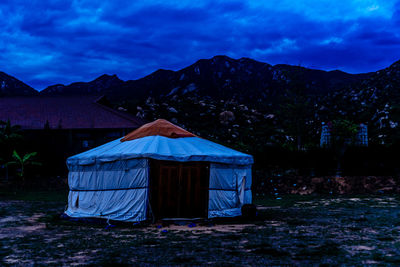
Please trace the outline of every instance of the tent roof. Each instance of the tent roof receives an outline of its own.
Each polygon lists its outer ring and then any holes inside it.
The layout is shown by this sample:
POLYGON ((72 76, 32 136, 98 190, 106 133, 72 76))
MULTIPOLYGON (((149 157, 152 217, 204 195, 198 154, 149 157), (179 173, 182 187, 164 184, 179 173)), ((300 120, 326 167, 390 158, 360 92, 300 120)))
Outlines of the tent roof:
POLYGON ((110 162, 118 160, 137 158, 148 158, 160 160, 166 160, 186 162, 187 161, 202 161, 243 165, 248 165, 253 163, 253 157, 204 139, 197 137, 175 138, 169 138, 162 136, 148 136, 124 142, 119 139, 110 142, 101 146, 77 155, 70 157, 67 161, 68 165, 89 165, 98 162, 110 162))
POLYGON ((204 161, 230 164, 247 165, 253 163, 253 157, 207 140, 200 138, 189 132, 165 120, 157 120, 141 127, 122 138, 115 140, 93 149, 71 157, 66 161, 70 165, 89 165, 98 162, 108 162, 127 159, 138 158, 150 158, 160 160, 164 160, 179 161, 183 162, 188 161, 204 161))
POLYGON ((121 142, 129 141, 140 138, 148 136, 162 136, 171 138, 190 137, 194 137, 197 136, 168 121, 163 119, 159 119, 157 120, 146 124, 128 134, 123 138, 122 137, 121 142))

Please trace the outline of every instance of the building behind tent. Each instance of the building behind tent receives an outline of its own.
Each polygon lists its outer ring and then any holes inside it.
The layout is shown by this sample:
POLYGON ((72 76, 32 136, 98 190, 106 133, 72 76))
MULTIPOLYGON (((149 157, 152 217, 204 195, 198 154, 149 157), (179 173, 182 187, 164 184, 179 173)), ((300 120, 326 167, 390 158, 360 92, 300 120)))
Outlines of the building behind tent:
POLYGON ((106 105, 107 100, 103 97, 87 96, 63 96, 45 97, 42 96, 38 97, 8 97, 0 98, 0 120, 5 121, 9 120, 12 125, 20 125, 27 143, 26 150, 34 151, 38 151, 41 158, 46 166, 45 170, 55 174, 59 175, 67 171, 65 164, 66 158, 72 155, 105 143, 129 132, 139 127, 145 123, 142 120, 123 111, 112 109, 106 105))

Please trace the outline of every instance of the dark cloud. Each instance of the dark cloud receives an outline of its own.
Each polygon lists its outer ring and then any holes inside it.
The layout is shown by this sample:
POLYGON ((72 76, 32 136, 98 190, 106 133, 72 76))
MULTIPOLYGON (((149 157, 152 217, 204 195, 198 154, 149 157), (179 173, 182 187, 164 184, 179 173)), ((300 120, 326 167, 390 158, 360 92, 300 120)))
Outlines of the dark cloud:
POLYGON ((354 73, 372 71, 385 67, 399 59, 400 37, 398 30, 400 23, 400 5, 391 0, 349 1, 329 6, 325 0, 308 0, 297 2, 288 0, 252 2, 236 1, 121 1, 87 1, 83 0, 67 1, 38 1, 2 0, 0 4, 0 58, 1 70, 13 75, 38 89, 57 83, 69 83, 75 81, 89 81, 104 73, 117 74, 124 79, 137 79, 159 68, 170 69, 180 69, 201 58, 209 58, 215 55, 224 54, 235 58, 248 57, 273 64, 283 63, 330 70, 340 69, 354 73))

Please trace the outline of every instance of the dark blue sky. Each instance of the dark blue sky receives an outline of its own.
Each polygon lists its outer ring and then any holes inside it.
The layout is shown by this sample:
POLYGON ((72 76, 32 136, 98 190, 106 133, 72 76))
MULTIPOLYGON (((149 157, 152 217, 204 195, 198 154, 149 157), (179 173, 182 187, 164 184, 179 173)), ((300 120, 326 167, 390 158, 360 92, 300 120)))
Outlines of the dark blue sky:
POLYGON ((56 83, 66 84, 76 81, 89 81, 104 73, 116 74, 124 80, 140 78, 160 68, 177 70, 193 63, 197 60, 223 54, 235 58, 248 57, 272 64, 283 63, 328 70, 337 69, 353 73, 373 71, 383 68, 400 59, 400 0, 315 0, 215 1, 171 0, 149 1, 92 1, 78 0, 74 1, 42 0, 1 0, 0 5, 0 70, 14 76, 39 90, 56 83))

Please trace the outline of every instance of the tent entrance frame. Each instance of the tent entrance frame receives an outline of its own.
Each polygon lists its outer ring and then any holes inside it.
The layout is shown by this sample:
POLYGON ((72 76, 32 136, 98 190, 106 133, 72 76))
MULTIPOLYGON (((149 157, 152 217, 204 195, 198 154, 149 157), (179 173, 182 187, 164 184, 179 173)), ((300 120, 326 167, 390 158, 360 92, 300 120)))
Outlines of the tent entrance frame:
POLYGON ((172 218, 207 218, 208 216, 210 162, 188 162, 166 161, 150 159, 149 162, 150 169, 149 178, 149 199, 151 210, 155 219, 172 218))

